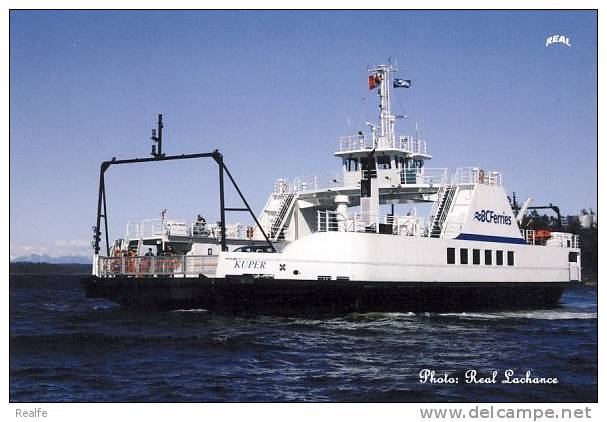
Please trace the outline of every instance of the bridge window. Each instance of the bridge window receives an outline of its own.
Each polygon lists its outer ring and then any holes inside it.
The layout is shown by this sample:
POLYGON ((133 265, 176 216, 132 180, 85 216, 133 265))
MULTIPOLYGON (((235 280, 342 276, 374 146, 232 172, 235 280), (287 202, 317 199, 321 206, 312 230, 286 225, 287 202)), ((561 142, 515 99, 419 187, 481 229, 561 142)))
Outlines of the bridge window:
POLYGON ((346 166, 346 170, 349 171, 357 171, 358 169, 358 160, 355 158, 348 158, 346 159, 345 160, 346 166))
POLYGON ((447 264, 455 264, 455 248, 447 248, 447 264))
POLYGON ((492 250, 486 250, 484 251, 485 257, 485 265, 492 265, 492 250))
POLYGON ((496 265, 503 265, 503 251, 499 250, 497 251, 496 252, 496 265))
POLYGON ((570 262, 577 263, 578 255, 578 253, 576 252, 569 252, 568 261, 570 262))
POLYGON ((512 251, 508 251, 507 254, 507 264, 510 266, 514 266, 514 252, 512 251))
POLYGON ((380 169, 391 169, 390 156, 387 155, 377 156, 377 168, 380 169))
POLYGON ((468 264, 468 249, 465 248, 461 248, 460 251, 460 264, 468 264))
POLYGON ((480 250, 478 249, 473 249, 473 264, 476 265, 480 265, 480 250))

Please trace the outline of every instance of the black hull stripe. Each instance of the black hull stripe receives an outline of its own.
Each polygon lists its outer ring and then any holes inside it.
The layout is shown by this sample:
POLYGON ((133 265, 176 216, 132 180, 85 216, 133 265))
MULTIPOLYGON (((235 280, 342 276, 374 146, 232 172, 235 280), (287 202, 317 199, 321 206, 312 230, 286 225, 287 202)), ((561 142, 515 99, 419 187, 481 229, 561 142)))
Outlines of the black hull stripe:
POLYGON ((87 297, 108 299, 125 306, 148 307, 163 309, 182 309, 203 308, 215 313, 318 316, 323 315, 336 315, 354 312, 431 312, 549 308, 557 306, 563 290, 569 283, 556 282, 552 283, 458 282, 441 283, 423 282, 376 282, 321 280, 287 280, 241 277, 214 279, 206 278, 105 278, 90 277, 84 281, 87 297))

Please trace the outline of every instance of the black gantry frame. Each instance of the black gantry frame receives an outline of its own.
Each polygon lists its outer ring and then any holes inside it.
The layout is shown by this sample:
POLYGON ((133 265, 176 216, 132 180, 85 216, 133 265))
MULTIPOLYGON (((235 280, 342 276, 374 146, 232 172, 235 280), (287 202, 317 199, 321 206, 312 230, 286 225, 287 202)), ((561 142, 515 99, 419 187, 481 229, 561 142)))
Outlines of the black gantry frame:
POLYGON ((94 238, 93 245, 95 254, 98 254, 100 249, 101 228, 101 219, 103 216, 104 221, 106 248, 107 257, 110 255, 107 215, 107 211, 105 190, 105 173, 111 165, 126 164, 133 164, 151 162, 204 158, 212 158, 218 165, 219 172, 220 208, 220 221, 221 247, 222 251, 227 251, 225 224, 225 211, 248 211, 263 235, 266 241, 273 251, 276 252, 274 245, 267 236, 224 162, 222 154, 217 150, 209 153, 186 154, 171 156, 167 156, 161 153, 161 146, 153 158, 140 158, 117 160, 114 158, 110 161, 104 161, 101 165, 99 183, 98 202, 96 224, 93 228, 94 232, 94 238), (225 207, 224 192, 224 173, 226 174, 246 207, 244 208, 225 207))

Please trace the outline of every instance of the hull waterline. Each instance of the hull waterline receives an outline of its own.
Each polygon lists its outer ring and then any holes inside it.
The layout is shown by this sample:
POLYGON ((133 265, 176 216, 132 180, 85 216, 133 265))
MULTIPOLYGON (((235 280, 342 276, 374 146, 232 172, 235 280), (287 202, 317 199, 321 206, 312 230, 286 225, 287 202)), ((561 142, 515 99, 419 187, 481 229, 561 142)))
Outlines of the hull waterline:
POLYGON ((205 309, 211 312, 221 314, 310 316, 376 312, 454 312, 553 308, 557 306, 563 290, 570 283, 515 282, 486 283, 444 282, 439 283, 417 282, 379 282, 320 280, 283 280, 245 277, 225 278, 189 278, 155 277, 129 278, 125 277, 107 278, 90 277, 84 281, 86 296, 90 298, 103 298, 127 307, 145 307, 166 310, 189 309, 205 309))

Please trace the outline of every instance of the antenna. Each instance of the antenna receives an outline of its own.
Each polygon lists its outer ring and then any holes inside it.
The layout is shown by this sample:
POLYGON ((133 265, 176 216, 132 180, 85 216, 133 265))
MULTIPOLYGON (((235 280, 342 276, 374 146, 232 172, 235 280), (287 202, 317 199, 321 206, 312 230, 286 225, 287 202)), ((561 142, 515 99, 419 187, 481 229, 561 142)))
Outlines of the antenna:
POLYGON ((162 158, 166 155, 162 153, 162 141, 163 119, 162 121, 163 114, 158 115, 157 129, 152 129, 152 133, 151 140, 157 144, 152 144, 152 150, 151 155, 157 158, 162 158))

